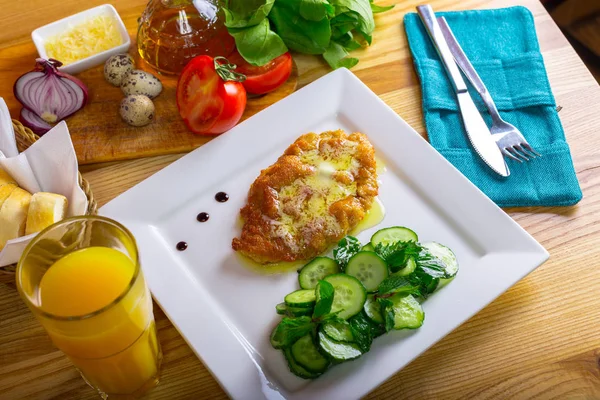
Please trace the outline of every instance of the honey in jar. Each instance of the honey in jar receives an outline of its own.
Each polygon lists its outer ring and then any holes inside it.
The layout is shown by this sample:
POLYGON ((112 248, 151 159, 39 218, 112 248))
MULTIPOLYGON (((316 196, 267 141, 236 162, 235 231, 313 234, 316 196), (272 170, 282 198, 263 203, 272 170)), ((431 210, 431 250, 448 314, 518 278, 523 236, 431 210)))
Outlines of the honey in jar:
POLYGON ((219 5, 219 0, 150 0, 139 21, 137 41, 140 56, 154 68, 163 74, 179 74, 189 61, 198 55, 221 56, 227 57, 233 51, 235 44, 233 37, 229 35, 224 23, 225 17, 219 5))

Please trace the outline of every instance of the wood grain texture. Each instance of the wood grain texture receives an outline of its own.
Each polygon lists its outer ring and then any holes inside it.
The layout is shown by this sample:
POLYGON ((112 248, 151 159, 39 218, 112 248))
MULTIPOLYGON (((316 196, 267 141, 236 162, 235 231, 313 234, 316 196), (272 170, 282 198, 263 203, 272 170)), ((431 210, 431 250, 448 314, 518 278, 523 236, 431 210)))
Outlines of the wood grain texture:
MULTIPOLYGON (((136 68, 144 70, 157 76, 163 84, 163 90, 159 96, 153 100, 156 110, 154 121, 143 127, 133 127, 124 122, 119 115, 119 105, 124 96, 120 88, 112 86, 104 79, 103 64, 76 75, 87 85, 89 92, 88 103, 83 109, 66 119, 80 165, 86 164, 185 152, 190 151, 208 142, 214 136, 193 135, 187 128, 179 115, 176 99, 177 76, 158 75, 138 54, 135 40, 137 28, 137 18, 143 10, 144 6, 138 6, 121 15, 130 33, 132 45, 129 51, 136 61, 136 68)), ((21 106, 12 93, 12 85, 17 78, 34 67, 37 52, 31 40, 0 49, 0 91, 5 99, 13 117, 18 118, 21 106)), ((295 65, 292 74, 286 83, 276 90, 263 96, 249 98, 242 119, 246 119, 279 100, 294 92, 298 82, 298 71, 295 65)))
MULTIPOLYGON (((574 207, 507 209, 508 213, 550 251, 551 259, 371 393, 368 399, 482 399, 600 399, 600 264, 598 257, 600 241, 600 139, 596 131, 600 125, 600 88, 537 0, 521 0, 533 13, 550 81, 558 104, 563 107, 559 115, 564 126, 584 195, 582 202, 574 207)), ((57 351, 19 298, 13 285, 0 285, 0 398, 13 399, 27 398, 96 399, 96 394, 84 384, 66 358, 57 351)), ((404 13, 413 11, 418 1, 401 1, 394 11, 378 16, 373 47, 356 53, 361 60, 353 71, 391 107, 425 137, 420 105, 421 97, 401 22, 404 13)), ((180 399, 227 398, 225 393, 157 307, 157 323, 165 360, 161 384, 147 395, 147 399, 180 399)), ((177 159, 179 154, 130 161, 85 166, 81 169, 92 185, 101 205, 177 159)), ((9 30, 0 32, 0 52, 5 42, 11 45, 28 42, 29 31, 35 26, 98 3, 79 4, 73 0, 59 3, 31 0, 27 3, 43 9, 45 21, 25 22, 29 11, 8 3, 3 7, 11 18, 9 30), (23 25, 14 25, 13 18, 23 18, 23 25)), ((435 10, 493 8, 516 4, 508 0, 431 0, 435 10)), ((328 72, 327 67, 316 57, 297 56, 300 87, 328 72)), ((115 4, 120 13, 138 8, 142 0, 123 0, 115 4)), ((4 83, 0 82, 0 95, 6 96, 4 83)))

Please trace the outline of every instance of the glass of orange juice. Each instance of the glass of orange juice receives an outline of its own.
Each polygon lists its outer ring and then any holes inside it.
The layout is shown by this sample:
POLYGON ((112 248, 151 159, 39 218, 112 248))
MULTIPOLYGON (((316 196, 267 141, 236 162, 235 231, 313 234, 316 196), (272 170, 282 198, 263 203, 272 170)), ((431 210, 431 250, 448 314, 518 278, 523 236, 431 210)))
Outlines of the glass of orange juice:
POLYGON ((162 354, 157 338, 150 294, 140 267, 139 257, 134 237, 125 227, 115 221, 99 216, 80 216, 66 219, 49 227, 36 236, 26 248, 18 264, 17 273, 17 285, 21 296, 46 330, 55 345, 67 355, 80 372, 86 382, 98 391, 103 398, 135 398, 154 386, 158 383, 162 354))

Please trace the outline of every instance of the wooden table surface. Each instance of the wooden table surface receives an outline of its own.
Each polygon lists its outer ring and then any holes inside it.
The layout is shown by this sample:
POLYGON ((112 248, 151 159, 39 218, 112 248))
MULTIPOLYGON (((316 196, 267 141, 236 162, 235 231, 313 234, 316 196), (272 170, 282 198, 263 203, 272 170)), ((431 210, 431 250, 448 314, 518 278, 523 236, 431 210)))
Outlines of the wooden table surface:
MULTIPOLYGON (((576 207, 511 209, 505 210, 551 253, 550 260, 371 393, 367 398, 414 399, 503 399, 600 399, 600 170, 600 88, 538 0, 507 1, 465 0, 430 0, 435 10, 444 10, 503 7, 517 3, 527 6, 533 13, 542 50, 550 80, 557 102, 562 108, 559 114, 571 148, 584 199, 576 207)), ((46 334, 20 299, 13 285, 0 284, 0 399, 34 398, 97 399, 97 394, 86 385, 64 355, 54 348, 46 334)), ((418 1, 400 1, 394 11, 378 16, 373 47, 357 53, 361 61, 353 71, 391 107, 420 133, 425 136, 420 104, 420 94, 402 25, 403 14, 414 11, 418 1)), ((226 394, 157 306, 155 312, 164 358, 161 384, 145 397, 149 399, 182 399, 225 398, 226 394)), ((41 25, 104 2, 100 0, 35 0, 15 1, 1 0, 0 49, 23 43, 33 54, 29 33, 41 25)), ((181 154, 122 162, 87 166, 82 169, 101 205, 179 158, 181 154)), ((317 57, 297 56, 301 86, 326 73, 328 68, 317 57)), ((144 0, 120 0, 114 4, 127 25, 133 24, 144 8, 144 0)), ((0 92, 10 105, 15 101, 11 92, 0 92)), ((381 0, 382 4, 391 4, 393 0, 381 0)))

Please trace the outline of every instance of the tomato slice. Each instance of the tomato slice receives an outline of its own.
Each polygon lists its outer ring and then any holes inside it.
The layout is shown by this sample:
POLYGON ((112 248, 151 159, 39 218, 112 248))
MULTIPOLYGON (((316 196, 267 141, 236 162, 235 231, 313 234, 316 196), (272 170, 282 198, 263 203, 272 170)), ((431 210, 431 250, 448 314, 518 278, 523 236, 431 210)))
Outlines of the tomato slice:
POLYGON ((215 70, 212 58, 207 56, 201 56, 192 59, 184 69, 178 81, 177 98, 177 103, 180 114, 189 129, 196 133, 202 133, 211 129, 215 124, 222 113, 224 108, 224 99, 218 94, 224 84, 215 70))
POLYGON ((235 126, 241 118, 245 109, 247 100, 246 91, 240 82, 226 81, 220 90, 219 96, 224 102, 223 110, 216 122, 207 132, 209 134, 219 134, 229 130, 235 126))
POLYGON ((237 51, 228 57, 229 61, 237 66, 236 72, 246 75, 246 80, 242 83, 248 93, 257 94, 264 94, 274 90, 286 82, 291 74, 293 65, 291 54, 287 52, 262 66, 254 66, 245 61, 237 51))
POLYGON ((183 70, 177 85, 177 103, 180 114, 188 128, 193 132, 197 134, 217 135, 229 130, 237 124, 245 110, 247 97, 243 85, 238 81, 244 78, 233 71, 231 65, 226 59, 221 57, 216 59, 205 55, 196 57, 189 62, 183 70))

